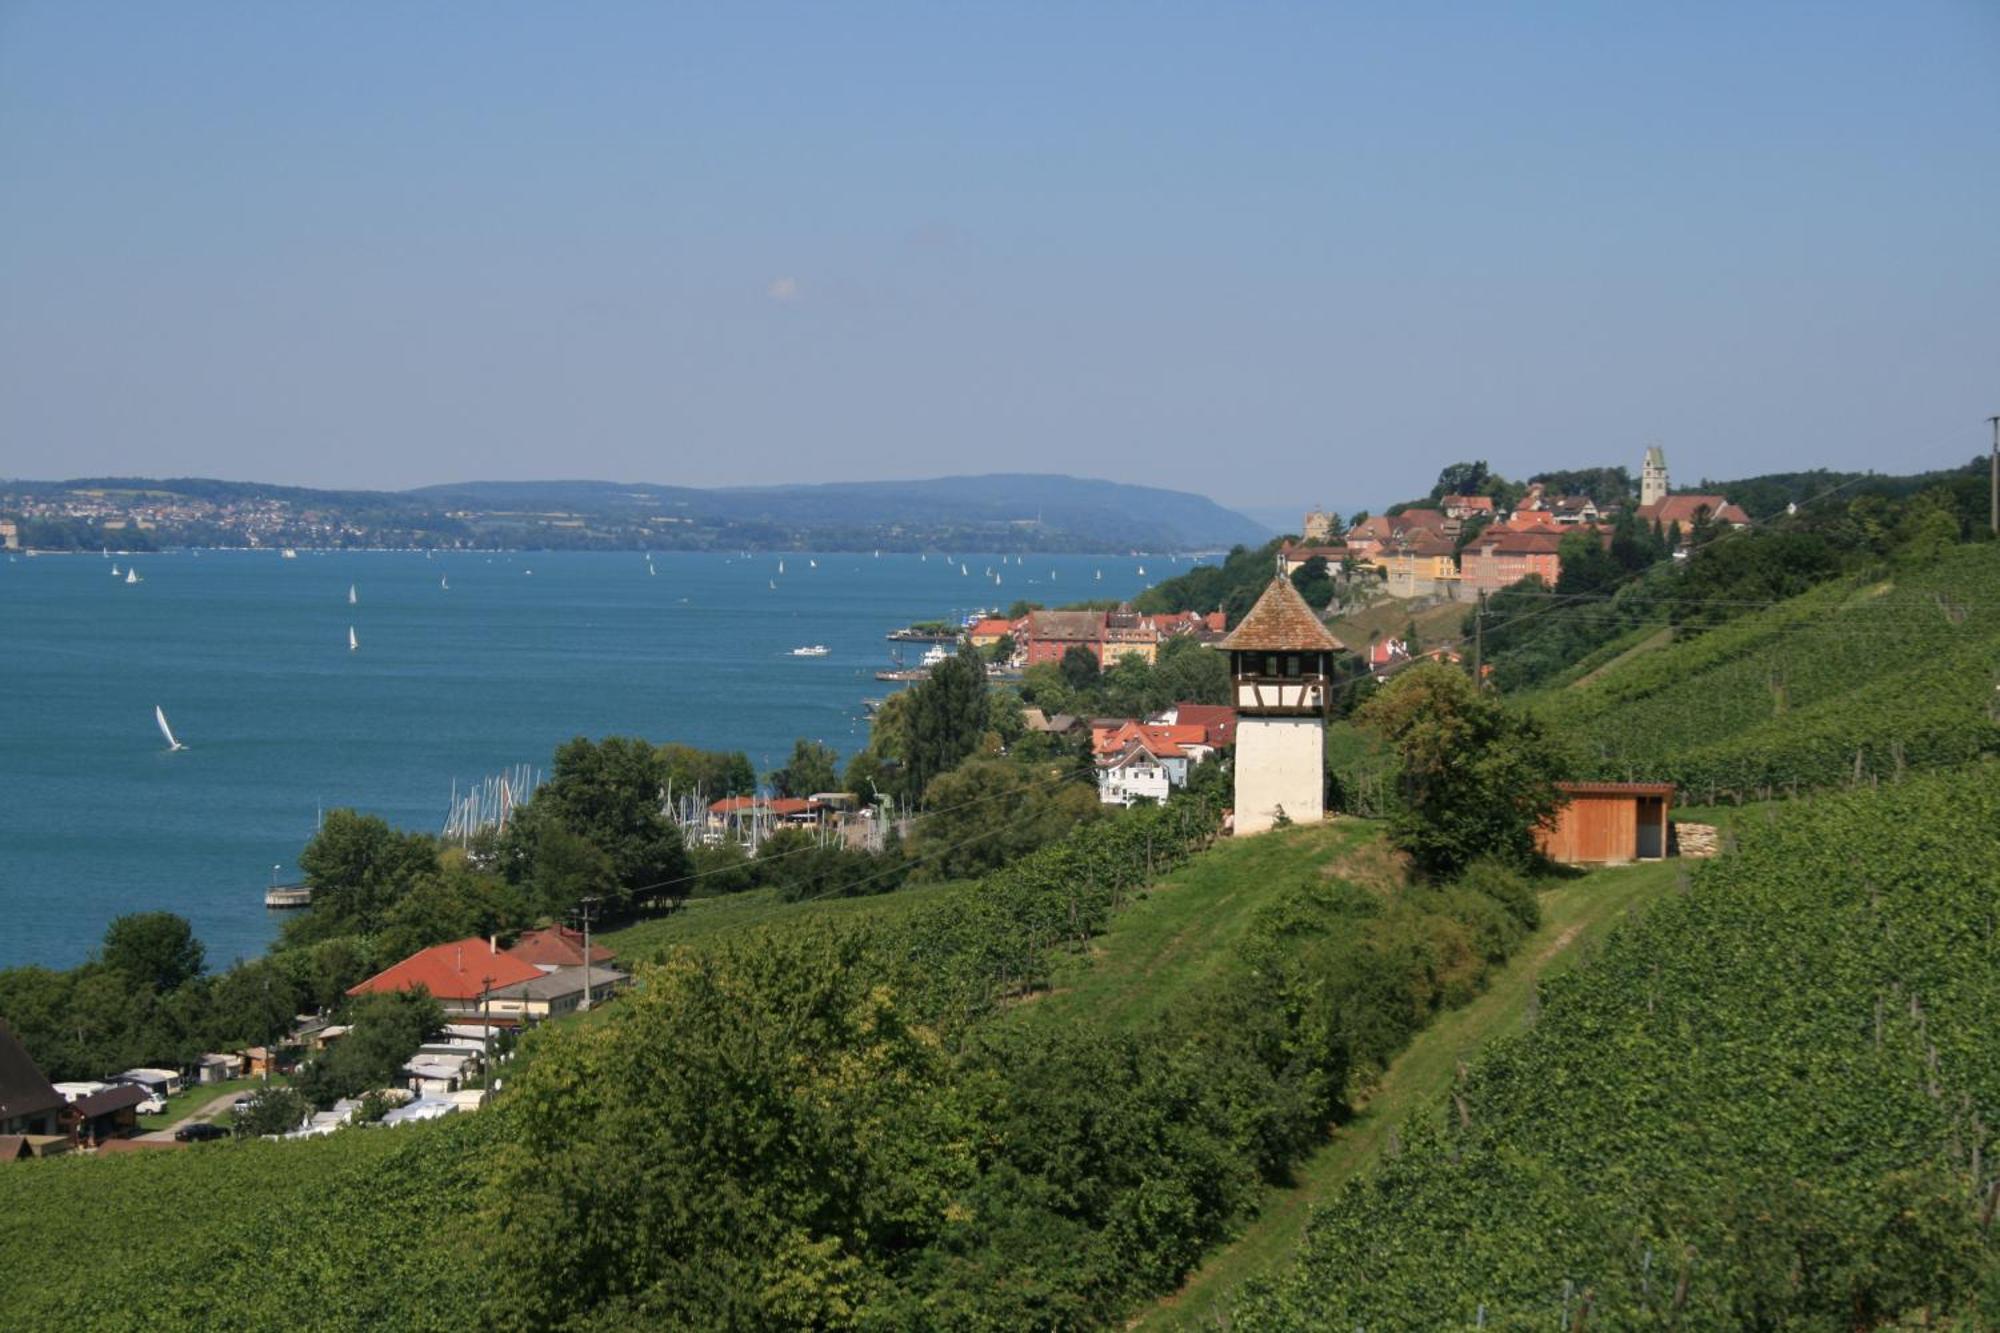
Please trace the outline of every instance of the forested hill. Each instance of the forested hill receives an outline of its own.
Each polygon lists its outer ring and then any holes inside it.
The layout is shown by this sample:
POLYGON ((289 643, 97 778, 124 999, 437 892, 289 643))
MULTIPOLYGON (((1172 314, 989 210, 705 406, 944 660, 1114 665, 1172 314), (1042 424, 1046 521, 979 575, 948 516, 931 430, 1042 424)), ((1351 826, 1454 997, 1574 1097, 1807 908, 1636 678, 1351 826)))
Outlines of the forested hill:
POLYGON ((1145 550, 1220 548, 1269 536, 1260 525, 1195 493, 1102 480, 1043 474, 994 474, 902 481, 876 481, 715 489, 583 481, 529 482, 475 482, 423 488, 407 494, 433 501, 492 509, 567 509, 622 516, 663 513, 704 523, 815 531, 923 531, 946 525, 1020 536, 1038 532, 1096 548, 1145 550))

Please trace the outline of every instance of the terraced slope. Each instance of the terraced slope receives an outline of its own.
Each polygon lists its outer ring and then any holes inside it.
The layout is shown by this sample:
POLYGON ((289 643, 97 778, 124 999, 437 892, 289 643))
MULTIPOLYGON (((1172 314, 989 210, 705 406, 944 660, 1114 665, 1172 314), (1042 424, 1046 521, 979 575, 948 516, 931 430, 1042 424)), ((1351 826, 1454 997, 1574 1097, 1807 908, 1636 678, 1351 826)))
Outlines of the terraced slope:
POLYGON ((2000 751, 2000 545, 1959 547, 1931 568, 1877 583, 1842 580, 1666 647, 1618 656, 1566 687, 1535 696, 1529 704, 1578 745, 1591 777, 1675 781, 1688 797, 1710 803, 1892 779, 1904 772, 1953 764, 2000 751))
POLYGON ((1999 1197, 1993 1127, 2000 1124, 2000 879, 2000 765, 1983 764, 1868 791, 1824 796, 1741 822, 1739 851, 1699 870, 1689 893, 1670 897, 1611 939, 1599 958, 1544 987, 1539 1019, 1527 1033, 1492 1046, 1461 1083, 1408 1126, 1401 1151, 1318 1213, 1297 1262, 1234 1309, 1234 1329, 1407 1328, 1742 1328, 1987 1327, 2000 1309, 2000 1259, 1991 1225, 1999 1197))

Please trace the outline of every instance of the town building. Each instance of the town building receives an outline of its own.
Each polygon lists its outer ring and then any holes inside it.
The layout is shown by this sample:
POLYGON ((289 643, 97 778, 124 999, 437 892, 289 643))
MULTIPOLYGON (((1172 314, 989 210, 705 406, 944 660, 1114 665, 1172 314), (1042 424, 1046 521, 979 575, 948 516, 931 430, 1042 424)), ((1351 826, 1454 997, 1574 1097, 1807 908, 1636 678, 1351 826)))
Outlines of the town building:
POLYGON ((1451 539, 1417 529, 1411 536, 1398 538, 1393 546, 1375 553, 1369 562, 1382 571, 1384 590, 1391 596, 1403 599, 1426 597, 1456 598, 1461 584, 1461 574, 1455 544, 1451 539))
POLYGON ((1340 522, 1340 516, 1332 511, 1313 509, 1305 514, 1300 534, 1306 543, 1327 543, 1333 541, 1340 522))
POLYGON ((1036 610, 1028 616, 1026 664, 1059 663, 1071 647, 1084 647, 1102 664, 1105 635, 1105 614, 1101 611, 1056 611, 1036 610))
POLYGON ((1684 540, 1700 518, 1705 517, 1714 524, 1731 528, 1748 528, 1752 522, 1745 511, 1719 494, 1680 494, 1667 496, 1652 504, 1642 504, 1635 514, 1646 527, 1657 527, 1665 532, 1678 524, 1684 540))
MULTIPOLYGON (((581 931, 559 926, 551 928, 525 930, 505 952, 507 956, 528 962, 546 973, 565 967, 581 966, 585 961, 585 937, 581 931)), ((614 951, 600 943, 593 942, 589 948, 589 961, 600 965, 609 964, 615 957, 614 951)))
POLYGON ((1003 617, 985 617, 974 622, 967 630, 968 641, 976 648, 987 649, 999 643, 1002 638, 1015 634, 1016 622, 1003 617))
POLYGON ((1282 817, 1301 824, 1323 819, 1325 787, 1324 757, 1326 712, 1331 691, 1333 657, 1344 646, 1329 632, 1286 577, 1275 576, 1250 611, 1220 645, 1230 653, 1235 712, 1234 831, 1240 835, 1270 828, 1282 817))
POLYGON ((1337 571, 1350 554, 1350 548, 1344 543, 1322 543, 1314 544, 1285 542, 1280 545, 1280 557, 1283 562, 1283 573, 1288 577, 1296 573, 1315 557, 1324 559, 1329 569, 1337 571))
POLYGON ((502 953, 493 940, 473 937, 436 945, 412 955, 347 990, 349 996, 395 993, 423 988, 449 1013, 466 1014, 482 1012, 483 1001, 496 989, 545 975, 534 963, 502 953))
POLYGON ((1560 576, 1560 547, 1563 535, 1557 531, 1516 531, 1510 527, 1482 531, 1459 555, 1460 586, 1467 597, 1500 591, 1534 574, 1552 589, 1560 576))
POLYGON ((1128 603, 1105 614, 1102 647, 1100 652, 1101 664, 1106 670, 1127 657, 1151 665, 1155 660, 1160 637, 1151 620, 1133 611, 1128 603))

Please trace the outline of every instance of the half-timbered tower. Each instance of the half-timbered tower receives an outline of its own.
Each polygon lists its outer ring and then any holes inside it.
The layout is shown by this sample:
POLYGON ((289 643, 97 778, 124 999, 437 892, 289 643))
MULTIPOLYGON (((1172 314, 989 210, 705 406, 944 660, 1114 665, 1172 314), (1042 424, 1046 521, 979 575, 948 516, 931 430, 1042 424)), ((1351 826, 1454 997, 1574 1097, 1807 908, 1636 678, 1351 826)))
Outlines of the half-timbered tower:
POLYGON ((1275 577, 1254 606, 1220 646, 1229 653, 1237 726, 1234 766, 1234 829, 1239 835, 1271 828, 1281 813, 1293 822, 1316 822, 1324 816, 1324 756, 1326 715, 1331 692, 1333 655, 1344 647, 1326 628, 1287 578, 1275 577))

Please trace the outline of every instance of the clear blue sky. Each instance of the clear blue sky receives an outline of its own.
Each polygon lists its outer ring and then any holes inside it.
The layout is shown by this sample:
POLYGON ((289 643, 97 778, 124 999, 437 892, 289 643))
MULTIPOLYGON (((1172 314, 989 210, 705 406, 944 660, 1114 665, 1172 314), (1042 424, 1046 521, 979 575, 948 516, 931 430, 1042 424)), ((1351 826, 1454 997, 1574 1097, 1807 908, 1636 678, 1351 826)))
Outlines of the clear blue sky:
POLYGON ((201 474, 330 485, 401 486, 464 478, 581 476, 707 485, 1050 469, 1184 487, 1242 506, 1374 506, 1427 486, 1445 461, 1483 456, 1504 472, 1637 460, 1647 439, 1664 441, 1677 481, 1819 464, 1909 469, 1970 458, 2000 402, 2000 1, 1247 5, 84 4, 0 3, 0 475, 201 474))

